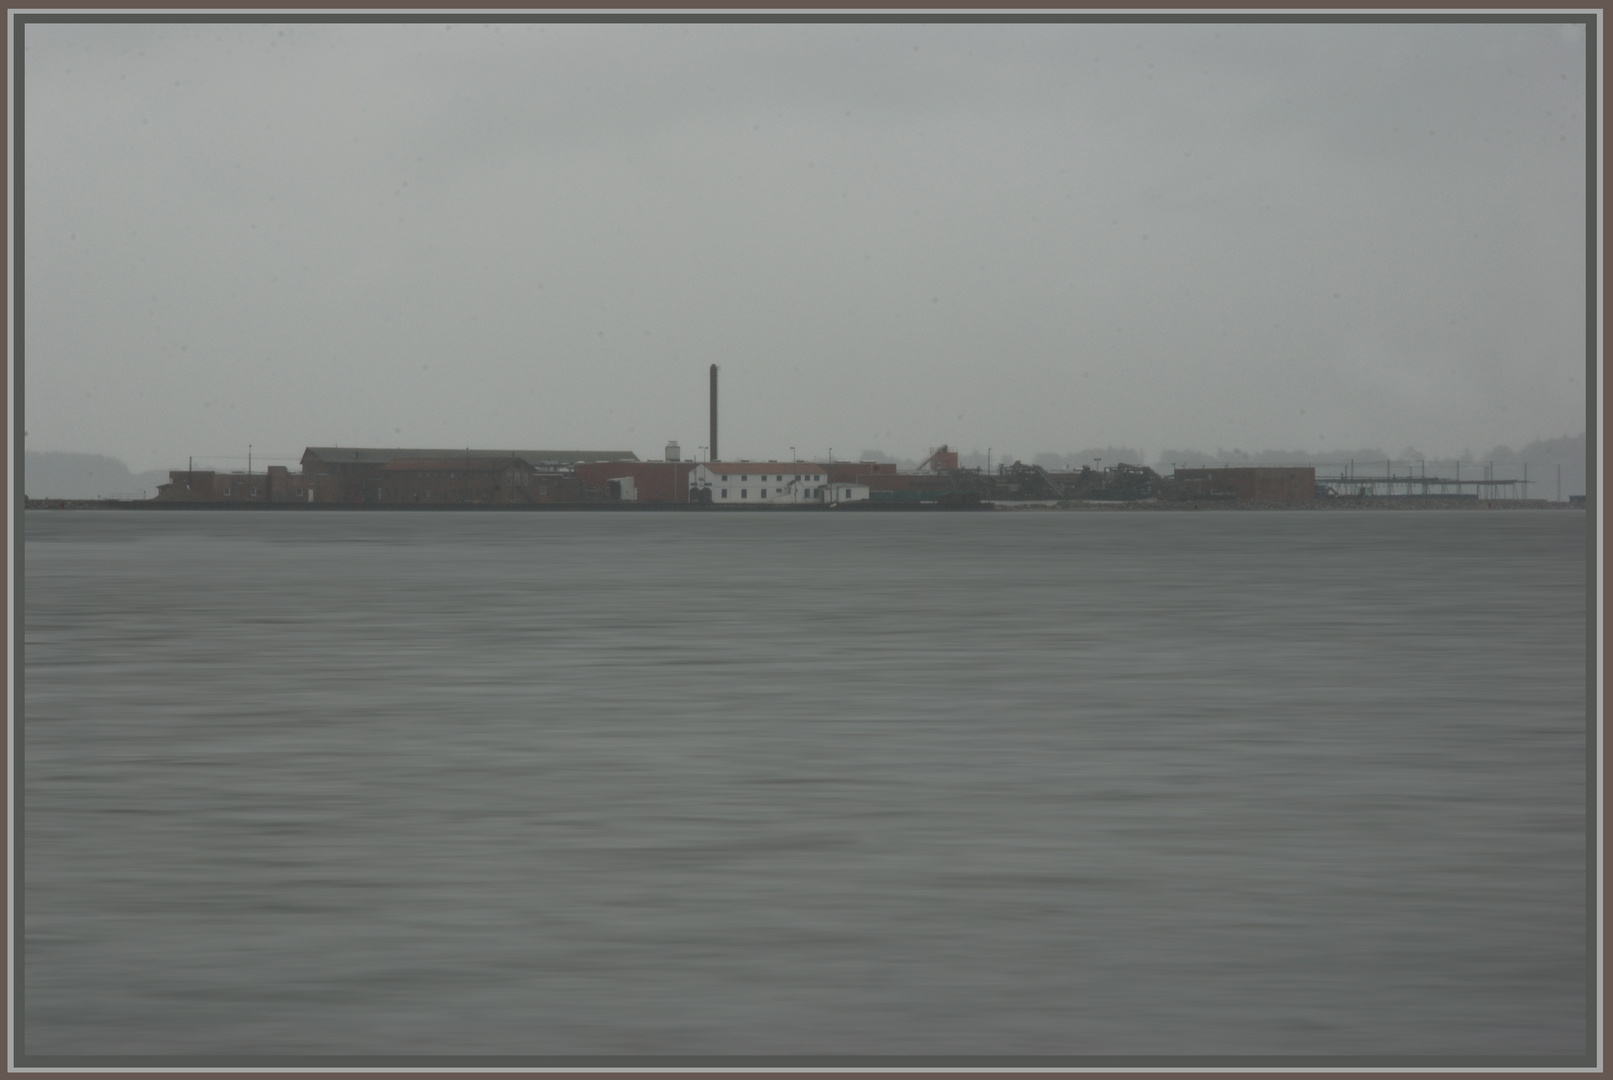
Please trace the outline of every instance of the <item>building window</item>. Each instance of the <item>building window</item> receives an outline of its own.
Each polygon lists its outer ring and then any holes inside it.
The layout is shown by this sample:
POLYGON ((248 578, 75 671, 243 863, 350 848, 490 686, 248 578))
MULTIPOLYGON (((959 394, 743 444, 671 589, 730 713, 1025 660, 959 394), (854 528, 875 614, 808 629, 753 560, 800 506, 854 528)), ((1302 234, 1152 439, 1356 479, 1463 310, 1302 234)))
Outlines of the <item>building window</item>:
POLYGON ((303 497, 305 491, 301 488, 296 488, 296 496, 299 498, 303 497))
POLYGON ((760 489, 759 497, 763 498, 767 498, 767 489, 765 488, 760 489))
POLYGON ((728 499, 728 489, 724 488, 721 491, 721 499, 728 499))
POLYGON ((223 494, 226 496, 232 496, 232 489, 229 485, 224 488, 223 494))
POLYGON ((741 499, 748 498, 748 489, 741 489, 741 499))
POLYGON ((721 477, 722 482, 726 482, 729 480, 729 476, 727 474, 723 474, 721 477))

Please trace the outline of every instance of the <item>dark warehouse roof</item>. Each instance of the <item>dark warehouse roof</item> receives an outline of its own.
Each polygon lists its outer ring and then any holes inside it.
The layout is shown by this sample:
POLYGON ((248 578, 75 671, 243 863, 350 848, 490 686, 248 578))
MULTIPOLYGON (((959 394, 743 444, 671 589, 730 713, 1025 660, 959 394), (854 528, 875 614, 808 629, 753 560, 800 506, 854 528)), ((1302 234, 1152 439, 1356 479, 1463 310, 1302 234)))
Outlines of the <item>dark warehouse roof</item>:
POLYGON ((637 461, 637 455, 631 451, 569 450, 490 450, 397 448, 327 447, 307 447, 303 456, 305 464, 310 458, 333 464, 368 464, 384 466, 393 460, 437 460, 464 461, 468 459, 519 459, 535 466, 547 462, 572 463, 594 461, 637 461))

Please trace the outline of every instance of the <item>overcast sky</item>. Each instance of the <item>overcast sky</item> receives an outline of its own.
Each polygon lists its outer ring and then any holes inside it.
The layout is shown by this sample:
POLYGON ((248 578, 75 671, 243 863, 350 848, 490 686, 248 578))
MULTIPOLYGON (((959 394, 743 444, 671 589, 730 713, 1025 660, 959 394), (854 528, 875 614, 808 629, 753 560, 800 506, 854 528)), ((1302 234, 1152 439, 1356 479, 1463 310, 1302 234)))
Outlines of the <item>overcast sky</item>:
POLYGON ((707 442, 707 364, 721 365, 723 457, 852 456, 867 447, 916 458, 938 444, 1030 454, 1096 445, 1309 450, 1414 446, 1432 456, 1584 430, 1585 62, 1581 28, 1555 25, 435 25, 29 25, 25 32, 25 393, 29 449, 108 453, 139 469, 232 462, 253 444, 256 464, 297 457, 306 445, 629 449, 656 457, 671 438, 691 457, 707 442))

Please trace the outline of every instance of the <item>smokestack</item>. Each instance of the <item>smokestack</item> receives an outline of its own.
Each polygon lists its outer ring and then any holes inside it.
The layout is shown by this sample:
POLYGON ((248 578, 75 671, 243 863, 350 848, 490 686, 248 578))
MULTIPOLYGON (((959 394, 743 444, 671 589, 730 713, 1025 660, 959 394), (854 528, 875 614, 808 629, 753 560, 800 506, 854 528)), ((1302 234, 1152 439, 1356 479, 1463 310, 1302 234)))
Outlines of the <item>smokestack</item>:
POLYGON ((709 455, 708 460, 713 461, 720 460, 718 448, 718 371, 717 365, 713 363, 710 367, 710 422, 709 455))

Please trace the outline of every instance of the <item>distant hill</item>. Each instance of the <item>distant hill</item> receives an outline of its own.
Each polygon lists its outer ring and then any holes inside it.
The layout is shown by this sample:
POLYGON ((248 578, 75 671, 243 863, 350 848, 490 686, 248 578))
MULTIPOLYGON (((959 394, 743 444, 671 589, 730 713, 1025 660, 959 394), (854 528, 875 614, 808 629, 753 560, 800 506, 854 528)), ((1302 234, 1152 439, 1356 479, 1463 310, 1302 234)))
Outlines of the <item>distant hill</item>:
POLYGON ((117 498, 154 498, 158 485, 169 481, 167 471, 132 473, 121 460, 101 455, 67 452, 29 451, 25 455, 22 483, 24 495, 31 498, 86 499, 117 498))

